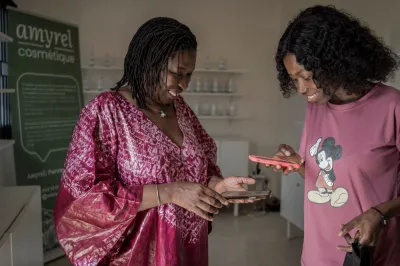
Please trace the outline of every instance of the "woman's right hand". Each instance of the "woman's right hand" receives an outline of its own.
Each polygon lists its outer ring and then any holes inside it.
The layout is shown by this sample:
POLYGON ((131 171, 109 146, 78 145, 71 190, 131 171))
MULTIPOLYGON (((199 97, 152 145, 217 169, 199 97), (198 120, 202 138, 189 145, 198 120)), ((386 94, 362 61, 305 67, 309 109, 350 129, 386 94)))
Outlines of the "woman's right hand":
POLYGON ((188 182, 176 182, 171 184, 171 202, 179 206, 195 213, 201 217, 209 221, 213 220, 209 213, 217 214, 219 209, 225 205, 228 205, 228 201, 219 194, 213 190, 200 184, 188 182))
MULTIPOLYGON (((274 159, 275 158, 292 162, 301 165, 303 165, 304 161, 300 155, 296 153, 292 147, 288 145, 284 144, 280 144, 278 152, 274 155, 274 159)), ((266 167, 272 167, 273 172, 278 172, 282 171, 286 175, 292 172, 296 172, 300 170, 296 169, 290 166, 285 168, 283 168, 279 165, 270 165, 266 164, 266 167)))

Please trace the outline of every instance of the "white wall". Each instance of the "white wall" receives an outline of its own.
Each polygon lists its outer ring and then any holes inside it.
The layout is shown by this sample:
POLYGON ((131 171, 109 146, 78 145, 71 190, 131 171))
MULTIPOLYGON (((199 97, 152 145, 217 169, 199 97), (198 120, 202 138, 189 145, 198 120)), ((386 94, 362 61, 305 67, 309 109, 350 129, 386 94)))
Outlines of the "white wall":
MULTIPOLYGON (((250 119, 229 123, 222 122, 204 122, 205 126, 212 135, 225 134, 229 132, 251 140, 250 152, 262 155, 273 154, 279 143, 287 139, 296 138, 298 129, 293 132, 293 121, 300 121, 304 113, 304 103, 298 98, 285 103, 278 88, 274 59, 277 43, 284 28, 288 22, 300 9, 317 3, 332 4, 346 8, 355 15, 360 16, 374 28, 388 41, 398 35, 398 48, 400 52, 400 34, 393 34, 392 30, 398 19, 396 13, 400 6, 395 0, 368 1, 356 0, 351 1, 345 0, 320 1, 302 0, 265 0, 261 1, 227 0, 204 0, 200 1, 188 0, 172 0, 168 1, 158 0, 135 1, 131 0, 120 0, 116 1, 104 0, 15 0, 20 9, 79 25, 82 62, 87 62, 92 46, 96 55, 103 56, 107 53, 114 57, 123 58, 133 34, 144 21, 155 16, 168 16, 173 17, 188 25, 197 36, 199 44, 199 65, 206 54, 214 59, 225 55, 228 59, 228 67, 249 70, 240 80, 240 91, 245 96, 240 100, 239 112, 250 119)), ((272 189, 279 197, 280 189, 278 175, 265 171, 271 178, 272 189)))

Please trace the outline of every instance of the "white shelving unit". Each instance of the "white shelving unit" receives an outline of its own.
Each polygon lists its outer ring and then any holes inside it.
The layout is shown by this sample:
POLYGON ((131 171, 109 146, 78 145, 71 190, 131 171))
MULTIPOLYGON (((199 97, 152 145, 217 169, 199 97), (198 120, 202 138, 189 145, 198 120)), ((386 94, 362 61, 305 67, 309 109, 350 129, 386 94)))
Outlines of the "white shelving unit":
MULTIPOLYGON (((234 93, 209 93, 203 92, 199 93, 193 92, 186 92, 182 93, 183 98, 184 97, 242 97, 243 95, 244 94, 234 93)), ((85 94, 91 94, 96 95, 102 92, 103 91, 99 91, 94 90, 90 91, 84 91, 85 94)), ((3 89, 8 91, 6 92, 15 92, 15 90, 11 89, 3 89)), ((1 88, 0 90, 1 92, 1 88)))
POLYGON ((82 93, 92 95, 97 95, 103 92, 104 91, 98 91, 92 90, 94 91, 85 91, 82 93))
POLYGON ((227 69, 223 70, 219 69, 196 69, 195 72, 200 73, 217 73, 234 74, 242 74, 246 72, 245 70, 237 69, 227 69))
POLYGON ((244 119, 243 117, 239 116, 216 116, 208 115, 210 116, 202 115, 198 115, 200 116, 196 116, 201 120, 239 120, 244 119))
MULTIPOLYGON (((196 68, 195 73, 212 73, 219 74, 217 73, 224 74, 222 73, 229 74, 241 74, 246 73, 246 70, 236 69, 227 69, 223 70, 219 69, 197 69, 196 68)), ((81 66, 82 70, 97 70, 116 71, 123 71, 124 69, 123 67, 113 66, 108 67, 104 66, 81 66)))
POLYGON ((195 97, 241 97, 244 95, 237 93, 221 93, 203 92, 185 92, 181 95, 184 97, 186 96, 195 97))
POLYGON ((114 67, 98 66, 82 66, 81 69, 84 70, 88 71, 93 70, 97 70, 114 71, 122 71, 124 70, 123 67, 114 67))
MULTIPOLYGON (((200 110, 202 110, 203 103, 209 105, 216 105, 221 109, 225 109, 225 111, 220 112, 221 115, 212 115, 207 111, 201 111, 197 114, 199 119, 205 121, 226 121, 231 122, 243 119, 244 118, 237 114, 237 107, 234 102, 244 96, 236 90, 226 90, 228 79, 236 79, 236 76, 247 72, 242 69, 207 69, 201 68, 195 70, 191 85, 196 82, 196 78, 211 80, 218 79, 219 84, 221 87, 219 91, 215 92, 210 92, 207 84, 207 90, 193 92, 193 85, 190 90, 181 94, 192 108, 192 104, 200 105, 200 110), (229 111, 233 105, 234 112, 229 112, 229 111)), ((105 82, 109 82, 113 83, 122 76, 123 67, 119 66, 90 66, 86 65, 81 67, 83 76, 85 76, 87 83, 93 82, 96 83, 101 79, 105 82)), ((84 90, 85 102, 87 102, 103 91, 94 89, 92 90, 84 90)), ((95 85, 86 85, 86 87, 92 88, 96 88, 95 85)), ((108 85, 103 84, 104 87, 108 87, 108 85)))

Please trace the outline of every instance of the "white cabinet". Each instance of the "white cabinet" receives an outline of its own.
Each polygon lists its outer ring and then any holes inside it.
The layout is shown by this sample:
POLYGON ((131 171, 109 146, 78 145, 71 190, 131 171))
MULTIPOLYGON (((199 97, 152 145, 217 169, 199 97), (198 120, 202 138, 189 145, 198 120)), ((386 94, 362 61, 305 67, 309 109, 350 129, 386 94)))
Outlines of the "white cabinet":
POLYGON ((249 158, 248 160, 249 152, 249 142, 242 140, 220 140, 219 154, 218 152, 219 157, 218 159, 219 165, 224 176, 248 176, 249 172, 248 165, 249 167, 249 158))
MULTIPOLYGON (((304 230, 304 179, 297 173, 292 173, 286 176, 282 174, 282 188, 281 193, 282 197, 281 206, 281 215, 289 222, 295 225, 302 230, 304 230)), ((290 239, 290 228, 288 228, 288 236, 290 239)), ((290 226, 290 224, 287 225, 290 226)))
POLYGON ((249 141, 240 139, 228 138, 224 138, 220 137, 218 138, 214 138, 218 150, 217 153, 217 163, 220 168, 222 173, 224 177, 231 176, 249 176, 249 158, 248 160, 249 152, 249 141))
POLYGON ((42 231, 41 206, 40 187, 36 186, 31 186, 27 187, 0 187, 0 201, 7 204, 0 204, 0 212, 2 217, 0 220, 0 265, 4 265, 23 266, 27 265, 32 266, 43 266, 42 231))
MULTIPOLYGON (((218 166, 219 166, 224 177, 233 176, 249 176, 249 158, 248 160, 249 152, 249 141, 240 139, 228 138, 214 138, 218 148, 217 159, 218 166)), ((239 212, 239 204, 234 204, 234 216, 238 216, 239 212)))

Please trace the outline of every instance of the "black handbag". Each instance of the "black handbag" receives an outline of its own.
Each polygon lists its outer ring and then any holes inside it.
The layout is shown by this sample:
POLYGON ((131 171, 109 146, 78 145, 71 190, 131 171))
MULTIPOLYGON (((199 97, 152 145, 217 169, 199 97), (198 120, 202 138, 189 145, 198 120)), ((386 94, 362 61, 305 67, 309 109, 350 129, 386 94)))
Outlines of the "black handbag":
POLYGON ((373 266, 373 260, 374 248, 372 247, 363 245, 358 242, 358 239, 355 239, 354 243, 352 243, 351 247, 352 245, 353 252, 350 253, 346 253, 346 254, 343 266, 373 266))

